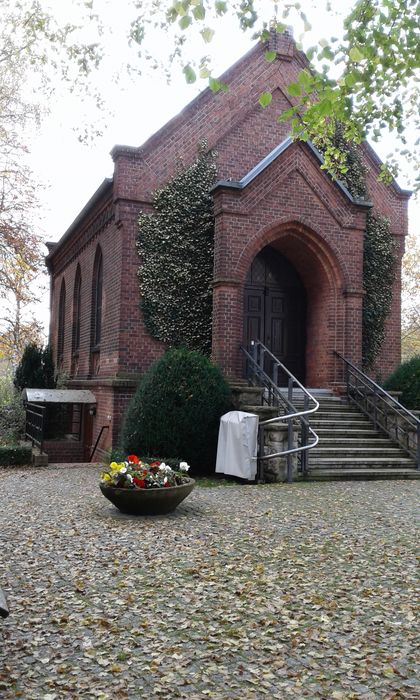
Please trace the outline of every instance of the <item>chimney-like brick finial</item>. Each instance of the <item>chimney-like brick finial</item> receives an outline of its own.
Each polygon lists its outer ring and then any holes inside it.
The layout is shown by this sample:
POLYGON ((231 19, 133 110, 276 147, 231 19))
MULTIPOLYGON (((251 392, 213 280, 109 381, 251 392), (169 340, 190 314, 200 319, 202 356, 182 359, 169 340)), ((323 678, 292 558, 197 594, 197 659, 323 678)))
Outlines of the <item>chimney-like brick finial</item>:
POLYGON ((293 37, 293 29, 289 26, 282 33, 278 33, 274 26, 270 30, 270 36, 268 40, 268 49, 271 51, 275 51, 278 57, 283 60, 291 61, 293 57, 295 47, 295 43, 293 37))

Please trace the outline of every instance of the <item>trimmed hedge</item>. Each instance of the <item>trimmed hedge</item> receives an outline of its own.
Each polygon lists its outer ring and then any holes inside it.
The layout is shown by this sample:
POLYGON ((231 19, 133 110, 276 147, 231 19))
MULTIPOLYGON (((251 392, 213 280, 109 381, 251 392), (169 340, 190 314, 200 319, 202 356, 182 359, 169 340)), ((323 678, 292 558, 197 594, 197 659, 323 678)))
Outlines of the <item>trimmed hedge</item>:
POLYGON ((388 377, 384 383, 384 388, 390 390, 401 391, 402 394, 399 400, 406 408, 414 410, 420 410, 420 354, 404 362, 388 377))
POLYGON ((180 348, 168 351, 162 358, 153 364, 140 383, 127 411, 122 433, 121 446, 126 454, 146 455, 160 457, 164 455, 179 456, 190 464, 194 473, 214 470, 220 417, 231 408, 230 389, 218 367, 214 366, 207 358, 197 352, 180 348))
POLYGON ((4 466, 17 465, 24 465, 31 464, 32 458, 32 448, 28 446, 20 446, 16 445, 14 446, 0 446, 0 465, 4 466))

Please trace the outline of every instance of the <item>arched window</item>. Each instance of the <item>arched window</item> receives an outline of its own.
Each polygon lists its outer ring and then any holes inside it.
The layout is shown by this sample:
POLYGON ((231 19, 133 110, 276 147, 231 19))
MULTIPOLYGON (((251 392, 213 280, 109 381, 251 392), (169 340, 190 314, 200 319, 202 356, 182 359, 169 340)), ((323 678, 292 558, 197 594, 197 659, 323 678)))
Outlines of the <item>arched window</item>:
POLYGON ((57 365, 62 367, 64 356, 64 349, 65 327, 65 309, 66 295, 65 282, 63 278, 61 285, 59 301, 58 316, 57 350, 57 365))
POLYGON ((74 285, 73 302, 73 316, 72 339, 72 354, 78 353, 80 346, 80 332, 81 310, 81 277, 80 264, 77 267, 74 285))
POLYGON ((101 338, 102 314, 102 297, 103 275, 103 262, 101 249, 98 247, 95 257, 93 275, 92 298, 92 348, 95 349, 100 346, 101 338))

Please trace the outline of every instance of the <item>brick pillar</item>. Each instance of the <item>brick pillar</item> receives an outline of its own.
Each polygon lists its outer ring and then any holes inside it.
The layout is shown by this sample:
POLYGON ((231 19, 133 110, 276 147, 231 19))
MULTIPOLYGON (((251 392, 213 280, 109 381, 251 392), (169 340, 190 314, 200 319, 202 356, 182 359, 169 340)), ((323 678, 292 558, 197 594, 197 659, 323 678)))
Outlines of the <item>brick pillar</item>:
POLYGON ((214 281, 213 306, 212 361, 219 365, 228 379, 242 378, 242 361, 239 347, 242 341, 243 305, 243 287, 235 280, 219 280, 214 281))
POLYGON ((346 305, 346 330, 344 356, 359 367, 362 367, 362 312, 363 298, 364 294, 362 290, 348 289, 344 293, 346 305))

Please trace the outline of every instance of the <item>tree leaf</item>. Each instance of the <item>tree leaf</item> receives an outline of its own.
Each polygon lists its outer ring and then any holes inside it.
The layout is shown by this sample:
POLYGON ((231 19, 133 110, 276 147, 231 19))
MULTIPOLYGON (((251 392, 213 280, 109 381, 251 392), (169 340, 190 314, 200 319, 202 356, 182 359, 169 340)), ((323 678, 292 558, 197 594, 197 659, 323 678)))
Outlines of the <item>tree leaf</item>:
POLYGON ((266 91, 260 95, 259 100, 259 104, 264 108, 268 106, 271 103, 272 99, 272 93, 268 91, 266 91))
POLYGON ((209 43, 212 41, 215 31, 207 26, 200 31, 200 33, 205 43, 209 43))
POLYGON ((353 46, 349 51, 349 55, 350 59, 354 62, 358 62, 362 61, 365 57, 365 56, 362 52, 359 47, 355 46, 353 46))
POLYGON ((265 54, 265 60, 268 62, 272 62, 276 59, 277 53, 276 51, 266 51, 265 54))
POLYGON ((186 81, 189 84, 194 83, 196 80, 196 74, 194 70, 189 63, 188 65, 184 66, 183 71, 186 81))

